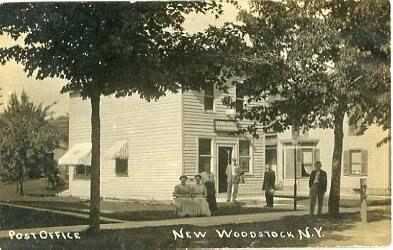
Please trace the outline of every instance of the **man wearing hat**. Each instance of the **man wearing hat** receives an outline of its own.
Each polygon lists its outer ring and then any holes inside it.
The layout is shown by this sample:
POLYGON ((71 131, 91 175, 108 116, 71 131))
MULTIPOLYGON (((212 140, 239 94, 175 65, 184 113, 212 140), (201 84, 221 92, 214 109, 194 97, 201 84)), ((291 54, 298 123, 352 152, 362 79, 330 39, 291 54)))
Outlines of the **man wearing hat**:
POLYGON ((240 178, 243 172, 241 170, 236 158, 232 158, 232 164, 228 164, 226 171, 227 179, 227 202, 230 202, 231 197, 233 201, 236 201, 237 194, 238 192, 238 188, 240 180, 240 178), (232 190, 233 188, 233 192, 232 194, 232 190))

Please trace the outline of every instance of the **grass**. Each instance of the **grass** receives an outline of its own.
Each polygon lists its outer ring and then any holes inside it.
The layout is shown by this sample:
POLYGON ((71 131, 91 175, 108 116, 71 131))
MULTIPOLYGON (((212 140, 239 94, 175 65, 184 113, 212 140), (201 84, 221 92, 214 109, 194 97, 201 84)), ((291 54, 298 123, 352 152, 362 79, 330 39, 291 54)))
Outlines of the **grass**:
POLYGON ((39 249, 43 248, 92 249, 119 249, 186 248, 221 248, 225 247, 238 248, 255 247, 253 248, 266 247, 298 247, 321 246, 330 246, 377 245, 381 246, 390 244, 390 209, 373 210, 368 212, 369 223, 365 224, 359 223, 359 213, 343 213, 338 219, 332 219, 328 217, 323 217, 318 221, 309 220, 307 216, 287 216, 277 220, 256 223, 230 224, 219 226, 200 227, 187 225, 156 227, 151 227, 136 229, 112 230, 108 231, 104 230, 99 233, 95 234, 85 232, 81 234, 81 240, 76 241, 58 240, 46 241, 40 240, 14 241, 6 240, 0 244, 0 248, 5 245, 15 248, 33 247, 39 249), (220 238, 217 234, 215 230, 225 230, 230 231, 247 232, 254 231, 258 233, 259 231, 292 232, 295 238, 270 238, 265 236, 261 238, 241 237, 220 238), (174 239, 173 230, 179 231, 182 228, 187 231, 194 232, 206 232, 206 236, 202 238, 191 237, 193 238, 174 239), (307 226, 310 228, 317 228, 322 227, 322 233, 323 237, 319 238, 315 233, 310 239, 306 238, 300 239, 298 229, 304 230, 307 226), (365 232, 369 234, 375 234, 377 237, 364 241, 366 237, 365 232))
MULTIPOLYGON (((0 201, 16 204, 63 211, 78 212, 78 213, 89 214, 89 200, 72 197, 64 197, 54 196, 59 190, 50 190, 46 189, 44 180, 32 180, 25 183, 26 196, 18 196, 15 191, 15 184, 0 184, 0 201)), ((100 205, 101 207, 101 215, 107 217, 116 219, 133 221, 170 219, 177 218, 174 213, 175 207, 170 201, 157 201, 149 200, 145 201, 139 200, 127 200, 123 201, 115 200, 103 200, 100 205)), ((263 208, 261 203, 251 207, 244 206, 244 202, 234 203, 219 203, 219 209, 217 215, 249 214, 252 213, 281 212, 291 210, 293 200, 280 200, 275 203, 286 204, 273 210, 263 208)), ((355 207, 359 206, 359 200, 341 200, 341 207, 355 207)), ((390 205, 390 199, 378 201, 369 201, 369 205, 390 205)), ((308 206, 310 200, 298 200, 299 206, 308 206)))
POLYGON ((45 179, 38 179, 36 180, 28 180, 24 182, 24 196, 19 196, 16 191, 16 183, 4 183, 0 182, 0 200, 4 201, 7 200, 11 200, 26 199, 26 197, 49 197, 54 196, 58 193, 64 190, 68 189, 68 183, 58 188, 51 190, 47 188, 45 179))
POLYGON ((65 215, 58 214, 49 212, 37 211, 28 209, 24 209, 1 205, 0 206, 0 223, 1 227, 0 230, 18 229, 29 228, 53 227, 60 226, 67 226, 84 224, 88 224, 88 219, 77 217, 65 215))

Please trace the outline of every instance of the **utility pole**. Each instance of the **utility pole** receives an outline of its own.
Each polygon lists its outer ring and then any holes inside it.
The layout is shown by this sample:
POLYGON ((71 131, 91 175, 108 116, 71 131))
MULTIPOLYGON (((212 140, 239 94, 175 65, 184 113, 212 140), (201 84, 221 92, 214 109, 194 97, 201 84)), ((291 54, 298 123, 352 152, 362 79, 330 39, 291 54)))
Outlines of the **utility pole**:
POLYGON ((297 145, 298 143, 297 139, 294 139, 293 143, 294 149, 294 209, 296 212, 297 208, 297 145))
POLYGON ((294 211, 298 210, 297 209, 297 149, 298 143, 299 131, 297 126, 293 126, 292 139, 293 139, 292 143, 294 150, 294 211))

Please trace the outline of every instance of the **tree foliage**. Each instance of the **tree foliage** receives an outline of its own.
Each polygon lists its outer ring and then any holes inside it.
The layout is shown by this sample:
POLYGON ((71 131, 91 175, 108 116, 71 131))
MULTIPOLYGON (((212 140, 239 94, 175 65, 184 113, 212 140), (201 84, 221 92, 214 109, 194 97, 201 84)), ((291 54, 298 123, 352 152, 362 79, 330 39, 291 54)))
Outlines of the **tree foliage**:
MULTIPOLYGON (((231 27, 242 34, 235 36, 244 41, 238 43, 237 53, 233 52, 232 57, 225 67, 235 69, 241 76, 241 80, 233 82, 245 97, 245 106, 238 111, 237 118, 250 120, 254 122, 247 130, 257 136, 260 130, 281 132, 293 126, 305 129, 316 128, 333 128, 335 133, 332 173, 332 183, 329 199, 329 212, 337 215, 339 204, 342 148, 343 136, 343 123, 345 114, 350 117, 350 123, 364 129, 375 123, 386 129, 390 128, 390 35, 389 2, 381 0, 377 1, 326 1, 314 0, 304 1, 285 0, 281 1, 251 1, 249 10, 242 10, 238 17, 243 24, 226 26, 222 32, 217 32, 217 39, 227 39, 227 29, 231 27)), ((230 106, 235 106, 235 99, 228 97, 223 101, 230 106)))
POLYGON ((34 175, 34 173, 46 173, 49 169, 53 168, 53 158, 52 153, 54 149, 58 147, 59 143, 59 135, 56 130, 49 122, 49 110, 51 106, 36 105, 30 101, 26 93, 24 91, 18 99, 17 94, 12 94, 6 108, 0 118, 0 176, 3 181, 18 181, 19 191, 23 195, 23 182, 24 178, 34 175))
POLYGON ((69 116, 68 114, 60 116, 51 118, 49 122, 56 128, 58 135, 59 133, 61 145, 59 146, 63 149, 67 149, 68 148, 69 138, 69 116))
POLYGON ((169 92, 192 89, 201 89, 208 84, 222 81, 220 74, 221 67, 203 59, 210 58, 204 46, 196 43, 182 26, 186 15, 192 12, 213 14, 217 16, 222 13, 221 3, 213 1, 191 1, 183 2, 169 1, 167 2, 144 2, 126 3, 122 2, 102 3, 32 3, 4 4, 0 5, 0 34, 6 33, 15 39, 23 39, 24 44, 0 49, 0 62, 5 63, 12 59, 22 64, 28 75, 41 79, 49 77, 57 77, 67 79, 67 84, 63 87, 62 92, 77 92, 84 98, 90 98, 92 110, 91 123, 92 127, 91 142, 92 142, 90 228, 94 230, 99 228, 100 170, 100 96, 115 94, 117 97, 136 94, 147 100, 157 99, 169 92))
MULTIPOLYGON (((142 97, 148 99, 158 98, 168 91, 179 91, 181 82, 174 65, 187 68, 176 60, 183 55, 186 45, 191 43, 182 26, 186 14, 193 12, 202 13, 212 13, 217 15, 221 13, 221 4, 214 2, 209 3, 201 2, 139 2, 135 3, 47 3, 1 4, 0 34, 6 33, 15 39, 23 39, 24 44, 0 49, 0 59, 3 64, 12 58, 23 64, 28 76, 34 76, 38 79, 53 77, 65 78, 68 82, 61 91, 75 91, 80 93, 82 97, 90 97, 92 89, 104 95, 115 94, 122 96, 137 93, 142 97), (180 44, 184 46, 175 46, 180 44)), ((194 80, 194 85, 203 85, 194 80)), ((193 80, 189 76, 187 80, 193 80)))

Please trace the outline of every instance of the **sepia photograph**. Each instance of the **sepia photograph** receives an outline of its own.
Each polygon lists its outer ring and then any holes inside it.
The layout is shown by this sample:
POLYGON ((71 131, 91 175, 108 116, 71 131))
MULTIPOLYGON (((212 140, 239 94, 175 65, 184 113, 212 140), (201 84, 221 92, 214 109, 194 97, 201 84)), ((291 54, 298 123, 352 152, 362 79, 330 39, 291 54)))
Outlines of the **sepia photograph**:
POLYGON ((0 249, 162 249, 185 248, 292 248, 391 247, 391 29, 390 25, 391 5, 390 0, 297 0, 79 1, 0 1, 0 249))

